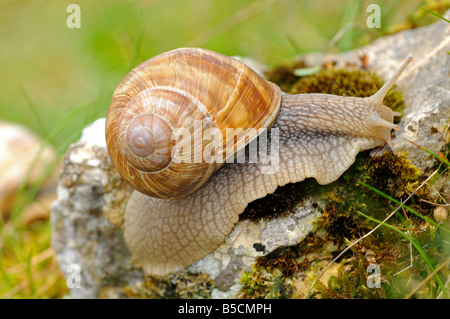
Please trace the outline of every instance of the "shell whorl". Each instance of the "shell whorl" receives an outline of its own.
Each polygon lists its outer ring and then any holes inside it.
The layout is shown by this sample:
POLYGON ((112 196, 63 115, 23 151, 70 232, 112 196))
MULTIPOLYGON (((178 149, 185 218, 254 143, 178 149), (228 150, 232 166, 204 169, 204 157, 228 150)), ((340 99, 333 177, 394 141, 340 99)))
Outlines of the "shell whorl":
POLYGON ((129 164, 140 171, 151 172, 156 172, 161 170, 168 166, 172 160, 171 155, 171 151, 174 145, 174 141, 170 138, 172 134, 173 128, 171 124, 164 118, 157 114, 151 113, 142 113, 135 117, 129 116, 124 111, 119 128, 119 146, 123 155, 129 164))
POLYGON ((253 138, 245 135, 247 129, 269 127, 274 121, 279 112, 281 95, 279 88, 261 77, 240 61, 211 51, 197 48, 184 48, 167 52, 154 57, 135 68, 123 80, 114 93, 107 117, 106 136, 109 155, 123 178, 137 190, 149 196, 161 198, 171 198, 189 195, 202 186, 223 163, 231 147, 236 150, 242 149, 253 138), (210 162, 196 159, 201 158, 205 149, 211 146, 211 140, 202 140, 202 132, 209 128, 216 128, 223 138, 221 152, 215 156, 218 161, 210 162), (243 128, 242 133, 230 137, 234 142, 229 144, 229 138, 224 135, 227 128, 243 128), (180 129, 190 134, 183 134, 181 139, 177 134, 180 129), (196 126, 196 122, 201 123, 200 127, 196 126), (195 138, 200 133, 200 139, 195 138))

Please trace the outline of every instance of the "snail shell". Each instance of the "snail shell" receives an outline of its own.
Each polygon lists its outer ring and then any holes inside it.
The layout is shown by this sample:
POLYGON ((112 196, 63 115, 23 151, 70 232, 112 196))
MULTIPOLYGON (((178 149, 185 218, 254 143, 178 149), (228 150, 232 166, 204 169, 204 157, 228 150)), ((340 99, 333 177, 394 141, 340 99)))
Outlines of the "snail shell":
POLYGON ((110 157, 122 177, 135 189, 149 196, 168 199, 191 194, 204 184, 214 172, 220 168, 228 157, 232 156, 255 138, 258 129, 270 127, 278 115, 280 108, 281 92, 277 85, 267 81, 240 61, 209 50, 197 48, 181 48, 158 55, 139 65, 126 76, 115 91, 107 114, 106 129, 107 146, 110 157), (218 154, 214 154, 215 161, 198 160, 213 145, 211 139, 196 138, 206 129, 215 129, 221 139, 218 154), (233 134, 226 134, 226 128, 239 129, 233 134), (190 132, 177 139, 179 128, 183 132, 190 132))

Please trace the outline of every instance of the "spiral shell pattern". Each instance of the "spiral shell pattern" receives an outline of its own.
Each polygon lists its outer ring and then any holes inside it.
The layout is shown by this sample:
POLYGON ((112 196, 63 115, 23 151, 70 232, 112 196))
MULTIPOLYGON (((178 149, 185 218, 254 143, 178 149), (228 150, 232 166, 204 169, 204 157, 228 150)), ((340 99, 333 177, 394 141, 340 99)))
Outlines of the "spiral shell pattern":
POLYGON ((128 74, 115 91, 107 114, 106 137, 109 155, 122 177, 135 189, 149 196, 160 198, 172 198, 185 196, 194 192, 206 182, 209 178, 223 163, 230 145, 237 151, 241 149, 256 136, 249 137, 244 134, 228 137, 225 133, 227 128, 242 128, 242 133, 251 128, 257 129, 271 126, 279 112, 281 95, 279 88, 274 84, 264 79, 240 61, 208 50, 197 48, 183 48, 167 52, 154 57, 139 65, 128 74), (196 134, 201 134, 207 128, 215 128, 223 135, 223 153, 217 154, 223 161, 212 162, 195 160, 210 145, 211 141, 195 138, 196 134), (173 135, 177 129, 183 129, 191 134, 191 138, 178 139, 173 135), (191 152, 176 152, 180 146, 190 146, 191 152), (200 129, 193 124, 202 123, 200 129))

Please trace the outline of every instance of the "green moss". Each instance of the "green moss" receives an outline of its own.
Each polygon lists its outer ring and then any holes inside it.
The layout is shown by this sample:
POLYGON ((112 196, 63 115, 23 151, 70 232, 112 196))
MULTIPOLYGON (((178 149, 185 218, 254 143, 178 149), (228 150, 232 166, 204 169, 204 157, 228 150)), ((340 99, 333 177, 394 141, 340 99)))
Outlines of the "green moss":
POLYGON ((277 84, 283 91, 288 92, 292 86, 299 78, 294 74, 294 70, 298 68, 303 68, 307 65, 302 61, 298 61, 291 65, 284 65, 278 66, 272 69, 267 72, 266 76, 268 80, 277 84))
MULTIPOLYGON (((341 299, 378 299, 386 297, 384 289, 376 288, 378 289, 372 289, 367 286, 368 278, 366 271, 369 264, 365 258, 352 259, 350 267, 345 269, 341 263, 336 276, 330 276, 326 285, 319 281, 316 288, 317 293, 315 295, 322 298, 341 299)), ((312 281, 316 279, 311 276, 312 281)))
POLYGON ((214 286, 210 277, 206 274, 191 274, 187 272, 176 272, 168 276, 159 277, 157 276, 146 276, 144 281, 139 283, 134 286, 126 286, 123 291, 124 297, 130 298, 149 299, 158 299, 162 298, 169 299, 181 299, 202 298, 207 299, 211 298, 211 292, 214 286))
POLYGON ((240 216, 240 220, 248 219, 255 221, 262 219, 269 219, 282 216, 286 216, 292 213, 297 205, 305 198, 319 192, 323 192, 323 189, 318 188, 316 183, 310 179, 302 183, 289 184, 285 186, 277 188, 275 192, 255 201, 251 202, 240 216))
MULTIPOLYGON (((316 222, 316 229, 298 245, 279 249, 258 259, 253 272, 244 275, 242 296, 264 298, 275 284, 290 292, 290 296, 295 295, 303 297, 305 292, 295 291, 292 282, 305 274, 318 273, 315 267, 322 268, 350 243, 355 241, 377 225, 360 216, 359 212, 383 220, 394 208, 393 203, 357 183, 363 181, 401 200, 405 199, 418 185, 424 178, 422 172, 411 164, 404 154, 395 154, 388 152, 370 159, 366 151, 357 156, 355 164, 337 181, 329 185, 321 186, 311 180, 290 186, 289 191, 298 191, 305 190, 308 195, 321 193, 327 201, 326 207, 322 215, 316 222), (251 279, 260 277, 262 272, 264 280, 257 284, 251 279)), ((389 228, 381 227, 377 232, 361 241, 339 259, 338 262, 351 261, 349 266, 342 268, 328 279, 327 285, 319 283, 311 297, 315 298, 403 298, 413 287, 412 282, 417 282, 426 277, 429 272, 428 265, 418 256, 415 266, 400 275, 393 275, 410 266, 410 243, 389 228), (380 267, 383 280, 380 288, 367 288, 367 266, 373 262, 380 267), (368 259, 368 252, 372 253, 368 259)), ((448 253, 442 240, 448 234, 434 227, 415 215, 405 211, 394 216, 389 222, 404 230, 411 229, 430 259, 436 265, 444 261, 448 253)), ((410 199, 409 206, 426 216, 432 216, 434 206, 426 202, 437 202, 426 187, 410 199)))
POLYGON ((254 271, 245 273, 242 275, 241 282, 244 287, 238 297, 242 299, 283 299, 290 298, 292 295, 294 290, 293 286, 288 283, 287 277, 282 274, 278 269, 270 272, 259 266, 255 266, 254 271))
MULTIPOLYGON (((374 72, 361 70, 356 68, 348 69, 334 69, 331 67, 327 67, 316 74, 301 77, 297 77, 294 73, 294 69, 307 67, 301 60, 290 66, 280 66, 275 68, 267 73, 268 79, 280 86, 283 91, 293 94, 304 93, 324 93, 344 96, 365 97, 370 96, 377 92, 384 83, 374 72)), ((396 85, 387 94, 383 103, 395 111, 401 112, 404 107, 403 98, 401 92, 396 90, 396 85)))
MULTIPOLYGON (((316 74, 300 78, 295 83, 288 92, 293 94, 302 93, 325 93, 343 96, 366 97, 375 94, 384 83, 379 77, 372 72, 368 72, 357 69, 325 69, 316 74)), ((404 104, 401 92, 395 90, 395 85, 387 94, 384 100, 384 104, 388 106, 395 111, 403 111, 404 104)))

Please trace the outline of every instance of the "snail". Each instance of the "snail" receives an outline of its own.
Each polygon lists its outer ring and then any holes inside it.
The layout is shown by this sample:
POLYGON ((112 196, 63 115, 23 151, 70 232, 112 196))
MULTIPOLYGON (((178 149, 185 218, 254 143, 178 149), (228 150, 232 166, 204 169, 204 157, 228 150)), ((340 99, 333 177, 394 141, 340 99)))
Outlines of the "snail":
POLYGON ((394 116, 400 115, 383 104, 384 96, 413 58, 408 58, 390 80, 373 96, 362 98, 324 94, 287 94, 238 60, 215 52, 199 48, 180 48, 156 56, 139 65, 128 74, 114 92, 107 116, 105 131, 109 156, 124 180, 135 189, 127 202, 124 215, 124 238, 134 258, 147 274, 162 275, 184 268, 203 257, 223 243, 248 203, 274 192, 278 186, 298 182, 312 176, 321 184, 333 183, 353 163, 358 152, 390 143, 390 132, 398 127, 393 122, 394 116), (267 170, 267 162, 252 162, 247 158, 244 163, 235 163, 237 154, 241 154, 266 131, 273 133, 270 137, 270 158, 276 162, 276 169, 267 170), (201 138, 207 129, 215 133, 208 138, 201 138), (235 134, 225 134, 230 127, 235 134), (214 159, 206 160, 205 154, 214 159))

